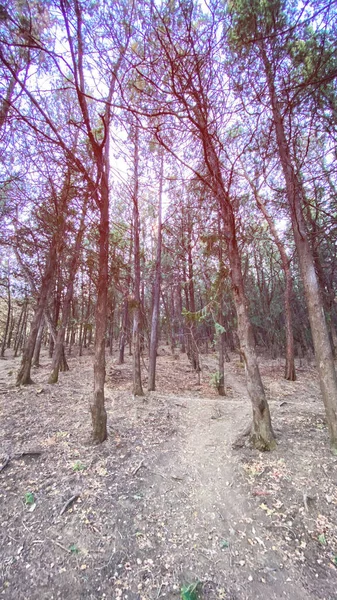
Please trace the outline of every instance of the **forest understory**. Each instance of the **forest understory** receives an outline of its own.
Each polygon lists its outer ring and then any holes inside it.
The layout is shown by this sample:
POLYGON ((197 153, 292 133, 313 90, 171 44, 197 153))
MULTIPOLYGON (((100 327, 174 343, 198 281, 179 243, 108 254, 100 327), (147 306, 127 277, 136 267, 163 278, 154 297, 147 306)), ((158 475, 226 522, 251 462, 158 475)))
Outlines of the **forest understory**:
MULTIPOLYGON (((0 361, 1 445, 1 542, 0 547, 1 597, 13 600, 58 598, 143 600, 199 598, 203 600, 290 599, 336 600, 337 596, 337 489, 336 458, 330 453, 327 430, 315 367, 304 360, 297 363, 298 380, 294 382, 283 380, 284 361, 260 358, 261 371, 269 402, 278 445, 275 451, 263 454, 246 446, 235 449, 231 446, 250 419, 250 404, 246 392, 244 370, 236 354, 225 366, 227 396, 220 398, 212 385, 212 374, 217 368, 216 353, 202 356, 202 375, 200 385, 185 354, 173 356, 167 346, 160 346, 157 370, 157 390, 139 398, 132 395, 132 359, 128 356, 124 365, 117 365, 117 357, 108 357, 106 386, 109 438, 97 447, 90 443, 91 430, 89 400, 92 393, 92 355, 69 357, 70 372, 62 373, 58 385, 47 385, 51 359, 43 353, 40 368, 33 370, 34 385, 15 387, 15 377, 21 359, 8 357, 0 361)), ((143 376, 148 361, 143 359, 143 376)))

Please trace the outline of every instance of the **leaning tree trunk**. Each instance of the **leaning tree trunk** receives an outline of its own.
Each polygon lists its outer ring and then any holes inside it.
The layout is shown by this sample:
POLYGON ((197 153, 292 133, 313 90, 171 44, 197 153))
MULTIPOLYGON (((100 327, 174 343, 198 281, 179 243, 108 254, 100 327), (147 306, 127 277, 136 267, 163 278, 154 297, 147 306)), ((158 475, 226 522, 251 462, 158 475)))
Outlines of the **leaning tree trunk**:
POLYGON ((140 226, 139 215, 138 197, 139 179, 138 171, 139 167, 139 130, 136 124, 135 129, 134 162, 134 182, 133 205, 133 219, 134 241, 134 289, 133 312, 133 393, 136 397, 144 395, 141 378, 141 355, 140 332, 141 305, 140 290, 140 245, 139 230, 140 226))
POLYGON ((159 194, 158 217, 158 233, 156 257, 155 274, 153 301, 153 306, 151 328, 150 348, 149 357, 149 367, 148 390, 153 392, 155 389, 156 363, 158 340, 158 332, 160 312, 160 298, 161 276, 161 262, 162 240, 162 203, 163 181, 163 167, 164 163, 163 156, 163 151, 161 151, 160 162, 159 194))
POLYGON ((245 364, 247 387, 248 393, 252 403, 253 415, 253 421, 251 435, 252 441, 255 447, 260 450, 270 450, 275 448, 276 444, 271 424, 269 408, 265 395, 257 360, 253 337, 252 327, 249 319, 247 302, 245 297, 240 258, 235 234, 233 229, 233 234, 227 239, 233 294, 235 306, 237 314, 237 327, 240 344, 240 352, 245 364))
POLYGON ((42 341, 44 329, 44 322, 42 318, 38 333, 35 345, 32 363, 34 367, 40 367, 40 356, 42 341))
POLYGON ((205 160, 209 172, 213 192, 218 203, 223 222, 225 238, 227 242, 228 255, 231 271, 231 278, 233 297, 237 315, 237 328, 240 345, 240 350, 245 366, 247 389, 252 404, 253 418, 251 433, 251 438, 255 447, 260 450, 270 450, 275 448, 276 444, 271 422, 269 408, 261 378, 255 350, 252 328, 248 314, 248 308, 244 288, 240 255, 237 242, 235 218, 233 208, 223 180, 219 158, 214 145, 214 141, 209 132, 207 124, 201 112, 196 109, 200 134, 203 145, 205 160))
POLYGON ((260 47, 266 73, 273 114, 276 136, 279 154, 286 185, 287 198, 290 209, 294 237, 299 260, 301 276, 303 281, 313 342, 321 389, 326 414, 332 452, 337 455, 337 379, 329 335, 315 267, 313 253, 309 243, 307 230, 303 212, 304 189, 294 168, 291 159, 289 146, 287 142, 281 113, 277 98, 271 66, 263 46, 261 42, 260 47))
POLYGON ((21 344, 22 337, 22 333, 24 328, 24 325, 27 319, 28 304, 28 300, 26 298, 21 309, 21 310, 14 340, 14 357, 17 357, 21 344))
POLYGON ((17 376, 16 385, 25 385, 33 383, 31 377, 31 368, 33 355, 37 336, 47 302, 47 299, 55 271, 57 259, 57 240, 55 234, 52 239, 44 274, 41 285, 40 294, 38 299, 33 321, 32 320, 30 331, 23 353, 21 365, 17 376))

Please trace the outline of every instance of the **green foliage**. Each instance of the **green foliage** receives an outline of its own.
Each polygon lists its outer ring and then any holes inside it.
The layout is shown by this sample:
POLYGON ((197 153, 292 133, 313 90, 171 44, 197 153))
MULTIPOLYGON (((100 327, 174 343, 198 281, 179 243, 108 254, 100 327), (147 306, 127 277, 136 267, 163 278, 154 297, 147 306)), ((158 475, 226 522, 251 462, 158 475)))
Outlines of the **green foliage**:
POLYGON ((35 498, 33 493, 31 492, 26 492, 24 496, 26 506, 32 506, 35 502, 35 498))
POLYGON ((83 471, 87 468, 85 464, 84 464, 80 461, 76 461, 73 465, 72 467, 74 471, 78 472, 82 472, 83 471))
POLYGON ((204 321, 207 315, 207 307, 205 307, 199 311, 193 313, 184 308, 183 307, 182 314, 185 317, 187 321, 192 322, 200 322, 204 321))
POLYGON ((211 373, 210 381, 210 385, 215 388, 218 389, 220 382, 220 374, 218 371, 212 374, 211 373))
POLYGON ((321 545, 326 545, 327 543, 327 541, 324 533, 323 533, 318 536, 318 541, 319 541, 321 545))
POLYGON ((180 594, 181 600, 198 600, 199 596, 197 589, 199 585, 199 583, 201 582, 197 581, 191 584, 182 586, 180 594))
POLYGON ((222 325, 216 322, 215 321, 215 325, 214 323, 216 334, 220 335, 224 333, 225 333, 226 330, 225 329, 222 325))
POLYGON ((69 546, 69 549, 72 554, 78 554, 80 551, 77 545, 75 544, 73 544, 69 546))

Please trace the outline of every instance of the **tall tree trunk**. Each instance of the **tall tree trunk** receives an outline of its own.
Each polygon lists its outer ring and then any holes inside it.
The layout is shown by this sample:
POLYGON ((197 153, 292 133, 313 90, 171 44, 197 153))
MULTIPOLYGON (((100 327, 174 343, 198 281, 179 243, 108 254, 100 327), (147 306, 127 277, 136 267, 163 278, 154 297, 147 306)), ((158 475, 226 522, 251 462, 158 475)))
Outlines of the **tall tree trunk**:
POLYGON ((240 352, 245 364, 247 390, 252 404, 253 420, 251 438, 255 447, 260 450, 270 450, 275 448, 276 444, 272 428, 269 408, 261 378, 257 360, 251 323, 249 319, 247 301, 245 295, 242 273, 241 260, 237 241, 235 219, 232 205, 222 177, 220 162, 214 144, 215 143, 208 130, 208 126, 201 111, 196 108, 195 112, 198 120, 199 131, 204 151, 205 162, 209 172, 213 192, 218 203, 223 222, 225 238, 227 242, 228 255, 231 271, 231 280, 234 300, 237 316, 237 327, 240 344, 240 352))
POLYGON ((133 329, 133 393, 136 397, 144 395, 142 387, 141 375, 140 326, 141 309, 140 288, 140 241, 139 230, 140 226, 138 201, 139 177, 139 129, 137 124, 135 128, 134 155, 134 180, 133 203, 133 220, 134 242, 134 284, 133 329))
POLYGON ((119 342, 119 355, 118 364, 124 364, 125 360, 125 347, 127 339, 127 330, 129 314, 129 300, 127 295, 124 300, 124 304, 122 314, 122 319, 120 335, 119 342))
POLYGON ((178 298, 179 322, 179 335, 180 349, 182 353, 186 353, 185 332, 185 323, 183 319, 182 318, 183 307, 182 296, 181 283, 179 279, 177 292, 178 298))
POLYGON ((198 373, 198 377, 200 377, 200 366, 198 342, 198 333, 195 319, 196 307, 195 298, 193 265, 192 246, 192 238, 193 226, 191 221, 190 214, 188 214, 188 223, 187 227, 188 233, 187 249, 188 283, 189 306, 189 310, 192 315, 190 323, 190 339, 191 343, 190 348, 190 357, 193 369, 198 373))
POLYGON ((8 263, 7 285, 7 315, 5 329, 3 338, 1 346, 1 350, 0 357, 4 357, 7 344, 8 335, 9 331, 11 316, 11 295, 10 280, 9 261, 8 263))
POLYGON ((25 299, 20 314, 15 337, 14 342, 14 357, 17 357, 20 347, 22 338, 22 334, 24 326, 25 321, 26 323, 27 317, 28 301, 29 300, 25 299))
POLYGON ((42 318, 38 333, 35 345, 34 351, 33 358, 32 362, 34 367, 40 367, 40 356, 42 341, 44 329, 44 322, 42 318))
POLYGON ((107 319, 108 272, 109 258, 109 189, 108 185, 109 169, 109 144, 107 144, 105 149, 104 166, 102 173, 100 204, 99 243, 99 258, 95 326, 95 343, 94 366, 94 396, 90 406, 92 419, 92 424, 93 430, 92 434, 94 442, 99 443, 103 442, 107 437, 107 415, 105 407, 104 389, 106 372, 105 367, 105 342, 107 319))
POLYGON ((326 414, 332 452, 337 455, 337 378, 324 310, 314 263, 313 253, 309 243, 306 225, 303 212, 304 189, 292 163, 289 146, 286 137, 281 112, 277 98, 272 70, 264 47, 261 42, 260 47, 265 69, 273 114, 276 136, 279 154, 286 185, 287 200, 289 205, 295 242, 299 260, 301 276, 303 281, 307 306, 321 389, 326 414))
POLYGON ((219 373, 217 385, 218 392, 220 396, 226 396, 224 370, 225 348, 225 332, 223 331, 224 327, 223 306, 223 294, 224 292, 223 287, 224 265, 223 261, 222 234, 220 220, 220 214, 218 220, 218 232, 219 254, 219 303, 218 322, 222 330, 218 334, 218 342, 219 352, 218 367, 219 373))
MULTIPOLYGON (((224 371, 225 351, 225 333, 221 330, 218 335, 218 374, 217 389, 220 396, 226 396, 225 379, 224 371)), ((220 326, 223 327, 223 301, 221 296, 219 304, 219 308, 218 321, 220 326)))
MULTIPOLYGON (((58 324, 60 312, 61 302, 62 287, 61 272, 61 267, 60 262, 62 259, 62 255, 59 251, 58 256, 57 272, 56 279, 56 284, 54 292, 53 312, 52 317, 52 321, 55 333, 58 329, 58 324)), ((49 357, 52 358, 54 351, 56 341, 52 335, 49 341, 49 357)))
POLYGON ((34 349, 38 332, 46 305, 48 295, 55 271, 57 256, 57 240, 55 234, 52 239, 44 274, 41 285, 40 293, 31 326, 29 336, 24 348, 21 365, 17 376, 16 385, 25 385, 33 383, 31 379, 31 368, 34 349))
MULTIPOLYGON (((128 272, 126 284, 126 292, 123 305, 122 318, 120 334, 119 341, 119 357, 118 364, 124 364, 125 358, 125 348, 127 341, 129 325, 129 298, 131 282, 131 271, 129 268, 128 272)), ((129 249, 129 254, 128 263, 131 267, 133 245, 133 241, 131 237, 131 241, 129 249)))
POLYGON ((11 319, 9 331, 7 339, 7 349, 10 349, 11 347, 12 337, 14 332, 15 324, 15 319, 13 313, 11 316, 11 319))
POLYGON ((151 328, 150 348, 149 357, 149 368, 148 391, 155 391, 156 363, 158 340, 158 334, 160 311, 160 298, 161 276, 161 264, 162 242, 162 204, 163 178, 164 158, 163 151, 161 148, 160 161, 159 188, 158 217, 158 233, 156 255, 155 275, 153 295, 153 306, 151 328))
POLYGON ((63 303, 61 324, 58 330, 54 350, 51 371, 48 382, 49 384, 57 383, 60 367, 64 358, 64 342, 66 329, 69 319, 71 308, 71 304, 73 296, 74 281, 76 276, 80 255, 81 246, 85 228, 85 219, 87 211, 88 200, 85 199, 82 211, 81 219, 75 242, 72 259, 70 264, 67 287, 63 303))

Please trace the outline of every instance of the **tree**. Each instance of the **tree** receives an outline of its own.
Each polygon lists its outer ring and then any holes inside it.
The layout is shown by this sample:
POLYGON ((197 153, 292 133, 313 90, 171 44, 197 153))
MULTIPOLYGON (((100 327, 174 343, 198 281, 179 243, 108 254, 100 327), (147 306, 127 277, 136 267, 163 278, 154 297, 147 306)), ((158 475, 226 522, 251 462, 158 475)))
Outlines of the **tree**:
MULTIPOLYGON (((172 14, 169 7, 165 6, 157 19, 156 28, 153 33, 153 43, 149 45, 149 56, 146 56, 147 64, 144 68, 144 77, 146 81, 151 80, 155 89, 159 89, 154 68, 158 59, 158 52, 165 64, 165 81, 166 105, 172 112, 172 103, 181 123, 191 130, 192 138, 198 141, 202 152, 205 172, 204 181, 210 189, 218 205, 223 223, 223 228, 231 271, 232 290, 237 314, 240 349, 246 366, 247 386, 253 409, 253 423, 250 435, 256 447, 262 450, 275 448, 275 440, 271 425, 270 414, 258 366, 248 314, 247 300, 245 296, 240 257, 237 240, 235 216, 230 194, 231 175, 227 173, 228 185, 225 184, 221 154, 221 134, 219 126, 223 117, 221 110, 226 101, 212 87, 221 75, 216 72, 214 56, 216 34, 214 20, 208 20, 192 5, 183 3, 177 6, 176 12, 172 14), (149 72, 149 63, 153 70, 149 72)), ((157 138, 168 149, 168 145, 157 130, 157 138)))
MULTIPOLYGON (((108 5, 95 12, 90 6, 86 10, 79 0, 75 0, 71 5, 61 0, 56 7, 55 18, 58 26, 64 33, 68 46, 66 51, 59 53, 51 46, 52 41, 48 36, 36 35, 31 31, 28 36, 21 33, 19 44, 33 49, 38 57, 47 57, 49 67, 55 74, 55 85, 59 84, 60 91, 66 86, 68 93, 64 96, 72 98, 71 110, 65 111, 66 121, 61 123, 57 120, 53 105, 47 104, 39 87, 35 95, 26 79, 20 78, 8 48, 15 47, 21 31, 19 26, 12 36, 11 43, 0 48, 0 60, 10 77, 14 77, 15 81, 38 116, 38 121, 34 120, 21 109, 20 116, 29 126, 43 135, 48 143, 57 146, 68 162, 82 176, 99 211, 99 259, 96 308, 94 379, 94 395, 91 407, 94 441, 102 442, 107 435, 104 401, 105 361, 105 338, 107 319, 107 304, 109 241, 109 133, 112 112, 112 100, 115 90, 118 72, 123 61, 130 35, 129 21, 126 17, 126 7, 108 5), (94 68, 102 76, 100 89, 96 88, 97 100, 92 94, 93 83, 91 76, 94 68), (80 133, 82 145, 73 144, 80 133)), ((37 78, 37 86, 42 80, 37 78)))
POLYGON ((164 153, 161 147, 160 154, 159 181, 158 204, 157 242, 154 280, 153 291, 153 301, 151 327, 151 334, 149 354, 149 366, 148 389, 150 391, 155 391, 156 362, 158 342, 158 335, 160 312, 161 273, 162 249, 162 202, 163 190, 164 168, 164 153))
POLYGON ((295 85, 299 82, 292 82, 288 62, 285 56, 287 48, 286 40, 289 35, 289 23, 287 18, 286 3, 276 0, 268 4, 255 0, 251 2, 232 2, 232 21, 235 40, 238 48, 243 48, 248 56, 252 52, 258 57, 263 71, 268 91, 273 125, 277 149, 286 187, 286 194, 305 293, 323 400, 325 407, 332 451, 337 454, 337 379, 318 281, 303 208, 305 200, 305 193, 300 174, 293 160, 291 146, 292 142, 291 131, 286 131, 285 118, 292 120, 293 107, 291 101, 284 103, 284 96, 289 97, 293 90, 290 85, 295 85), (282 64, 282 76, 279 75, 279 64, 282 64), (282 81, 287 81, 285 90, 282 81))
POLYGON ((143 396, 143 391, 141 377, 141 371, 140 324, 141 308, 140 285, 141 281, 140 260, 140 234, 139 203, 139 127, 137 123, 134 127, 134 175, 132 200, 133 206, 133 242, 134 264, 134 286, 132 304, 133 302, 133 394, 136 396, 143 396))

